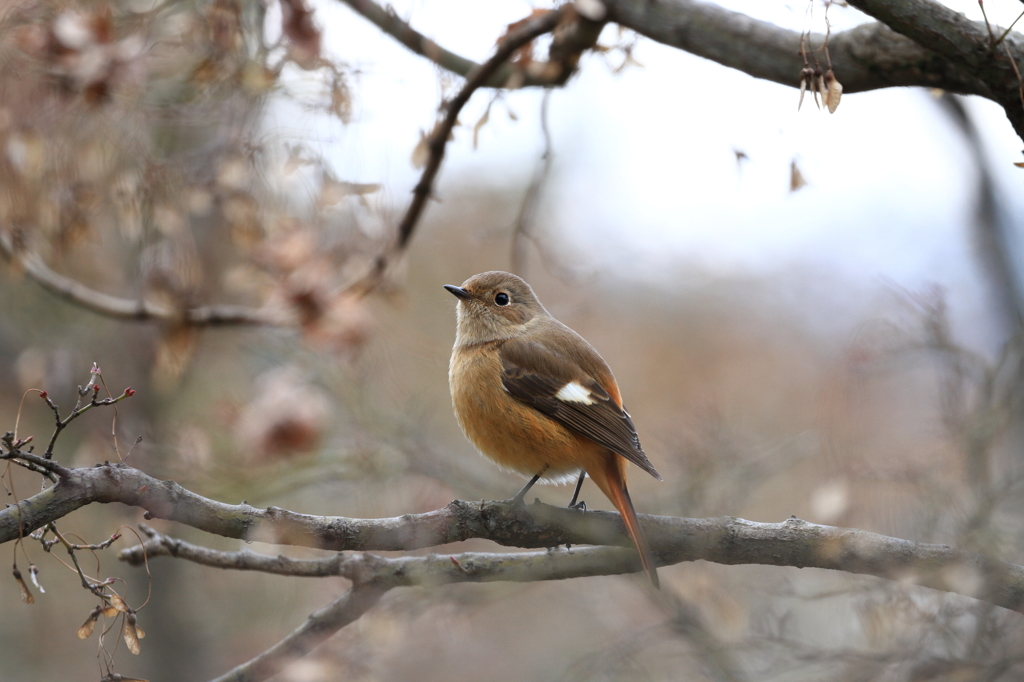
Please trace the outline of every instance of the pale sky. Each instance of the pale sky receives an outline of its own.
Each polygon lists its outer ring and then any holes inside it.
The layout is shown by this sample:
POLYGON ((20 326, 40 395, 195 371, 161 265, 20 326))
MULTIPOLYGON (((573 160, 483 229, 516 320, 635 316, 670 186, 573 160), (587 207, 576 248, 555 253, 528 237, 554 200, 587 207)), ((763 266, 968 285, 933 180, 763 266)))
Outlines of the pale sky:
MULTIPOLYGON (((809 99, 797 113, 798 91, 754 78, 642 38, 633 55, 642 65, 615 75, 600 56, 585 56, 580 74, 566 88, 552 93, 550 119, 556 161, 541 209, 540 221, 561 240, 577 244, 589 268, 612 270, 627 279, 688 270, 711 276, 768 276, 798 268, 849 281, 854 290, 890 282, 916 291, 933 283, 947 288, 953 317, 982 345, 992 346, 977 322, 988 303, 972 257, 966 220, 974 175, 960 137, 923 89, 897 89, 845 96, 834 116, 818 110, 809 99), (789 167, 794 157, 809 185, 794 194, 789 191, 789 167), (739 169, 735 149, 750 157, 739 169)), ((315 4, 327 51, 356 70, 354 121, 348 126, 287 104, 272 108, 267 129, 290 139, 303 139, 328 159, 341 179, 385 185, 377 200, 401 212, 419 175, 409 161, 421 131, 432 128, 442 92, 438 69, 401 46, 337 1, 319 0, 315 4)), ((495 107, 474 151, 471 127, 485 109, 489 94, 478 92, 464 112, 440 174, 440 192, 470 179, 524 185, 543 149, 539 126, 540 91, 509 92, 495 107)), ((393 3, 399 15, 449 49, 481 62, 507 24, 525 16, 533 6, 516 0, 404 0, 393 3)), ((1022 159, 1021 144, 998 105, 972 97, 968 104, 983 132, 998 182, 1017 224, 1024 211, 1020 190, 1024 172, 1011 164, 1022 159)), ((734 1, 720 3, 790 28, 825 31, 821 5, 808 20, 803 3, 734 1)), ((312 102, 323 95, 318 80, 296 70, 289 89, 312 102)), ((1007 0, 986 4, 990 20, 1007 25, 1024 6, 1007 0)), ((866 20, 854 10, 833 7, 829 14, 834 32, 866 20)), ((977 3, 964 0, 948 4, 980 20, 977 3)), ((612 45, 619 37, 611 27, 600 42, 612 45)))

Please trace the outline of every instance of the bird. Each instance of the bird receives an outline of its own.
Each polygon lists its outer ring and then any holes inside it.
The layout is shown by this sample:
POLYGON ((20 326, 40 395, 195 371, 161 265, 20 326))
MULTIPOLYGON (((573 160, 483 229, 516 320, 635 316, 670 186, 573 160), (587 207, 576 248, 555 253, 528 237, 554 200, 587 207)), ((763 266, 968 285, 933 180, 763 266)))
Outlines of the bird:
POLYGON ((654 560, 627 489, 626 472, 630 462, 657 479, 662 479, 642 449, 633 421, 624 406, 619 388, 607 363, 584 338, 549 314, 526 281, 511 273, 491 270, 471 277, 460 286, 444 285, 458 300, 456 336, 449 367, 449 381, 455 415, 464 435, 479 451, 503 468, 532 478, 512 500, 519 505, 536 481, 563 483, 578 480, 570 507, 586 507, 576 502, 584 479, 588 475, 619 511, 651 584, 658 589, 659 581, 654 560))

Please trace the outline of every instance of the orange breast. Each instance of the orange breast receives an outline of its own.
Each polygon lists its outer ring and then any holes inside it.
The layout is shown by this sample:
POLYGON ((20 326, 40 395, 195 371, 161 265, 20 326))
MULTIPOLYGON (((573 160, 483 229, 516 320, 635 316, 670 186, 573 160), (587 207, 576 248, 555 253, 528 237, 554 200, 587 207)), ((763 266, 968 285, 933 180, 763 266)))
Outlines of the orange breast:
POLYGON ((501 367, 497 346, 465 348, 456 348, 453 352, 449 376, 455 414, 467 438, 485 455, 502 467, 530 477, 547 467, 544 479, 568 479, 604 453, 604 448, 572 431, 509 395, 501 385, 501 367))

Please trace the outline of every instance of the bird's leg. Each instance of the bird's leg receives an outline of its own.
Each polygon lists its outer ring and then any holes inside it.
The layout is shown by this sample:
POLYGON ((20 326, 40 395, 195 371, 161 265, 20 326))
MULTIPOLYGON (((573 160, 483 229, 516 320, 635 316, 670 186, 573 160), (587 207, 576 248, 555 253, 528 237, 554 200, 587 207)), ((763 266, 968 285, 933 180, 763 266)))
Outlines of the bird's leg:
MULTIPOLYGON (((587 474, 585 470, 582 470, 578 479, 573 496, 568 508, 573 509, 577 509, 586 512, 586 504, 582 501, 577 502, 584 480, 587 474)), ((570 550, 572 545, 568 542, 565 549, 570 550)))
POLYGON ((584 469, 580 474, 572 499, 568 507, 572 509, 578 509, 582 511, 586 511, 586 503, 582 501, 577 502, 584 480, 587 474, 584 469))
POLYGON ((513 497, 511 501, 513 505, 525 505, 524 498, 527 493, 546 471, 549 467, 548 465, 544 465, 544 467, 513 497))

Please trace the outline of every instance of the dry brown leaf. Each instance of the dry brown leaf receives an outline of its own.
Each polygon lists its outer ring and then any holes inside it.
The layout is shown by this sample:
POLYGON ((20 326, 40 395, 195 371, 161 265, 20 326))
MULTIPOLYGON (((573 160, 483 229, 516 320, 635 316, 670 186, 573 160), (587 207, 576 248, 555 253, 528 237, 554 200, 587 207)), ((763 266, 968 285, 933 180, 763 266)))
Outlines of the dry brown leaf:
POLYGON ((336 180, 325 173, 322 180, 320 200, 320 206, 326 206, 335 205, 348 196, 363 196, 377 192, 382 186, 378 183, 359 183, 336 180))
POLYGON ((127 613, 131 610, 120 596, 115 593, 109 596, 109 600, 111 604, 117 611, 127 613))
POLYGON ((20 572, 17 568, 13 568, 13 575, 20 588, 22 601, 27 604, 33 604, 35 600, 34 596, 23 579, 20 572))
POLYGON ((429 137, 427 133, 420 131, 420 138, 411 155, 411 163, 415 169, 420 169, 424 168, 429 158, 430 151, 429 148, 429 137))
POLYGON ((835 77, 831 69, 826 73, 827 91, 827 95, 824 99, 830 114, 835 112, 840 102, 843 88, 841 84, 835 77))
MULTIPOLYGON (((186 324, 180 324, 168 328, 164 333, 158 345, 154 373, 163 380, 176 380, 188 365, 194 350, 197 336, 195 328, 186 324)), ((118 610, 124 610, 114 603, 118 610)), ((111 601, 115 601, 112 596, 111 601)))
POLYGON ((321 46, 321 35, 313 20, 313 11, 308 8, 303 0, 281 0, 282 18, 282 30, 290 42, 289 57, 301 68, 308 70, 319 67, 321 46))
POLYGON ((479 132, 482 128, 489 120, 489 116, 491 107, 489 105, 483 115, 474 126, 473 131, 473 149, 476 150, 478 146, 478 140, 479 132))
POLYGON ((92 611, 87 619, 77 631, 77 637, 84 640, 89 638, 94 630, 95 625, 100 615, 104 610, 100 607, 95 607, 92 611))
POLYGON ((140 651, 139 639, 138 637, 133 614, 129 614, 123 629, 123 638, 128 649, 133 655, 139 655, 140 651))
POLYGON ((790 191, 793 192, 797 191, 806 185, 807 183, 798 167, 795 159, 791 160, 790 187, 790 191))

